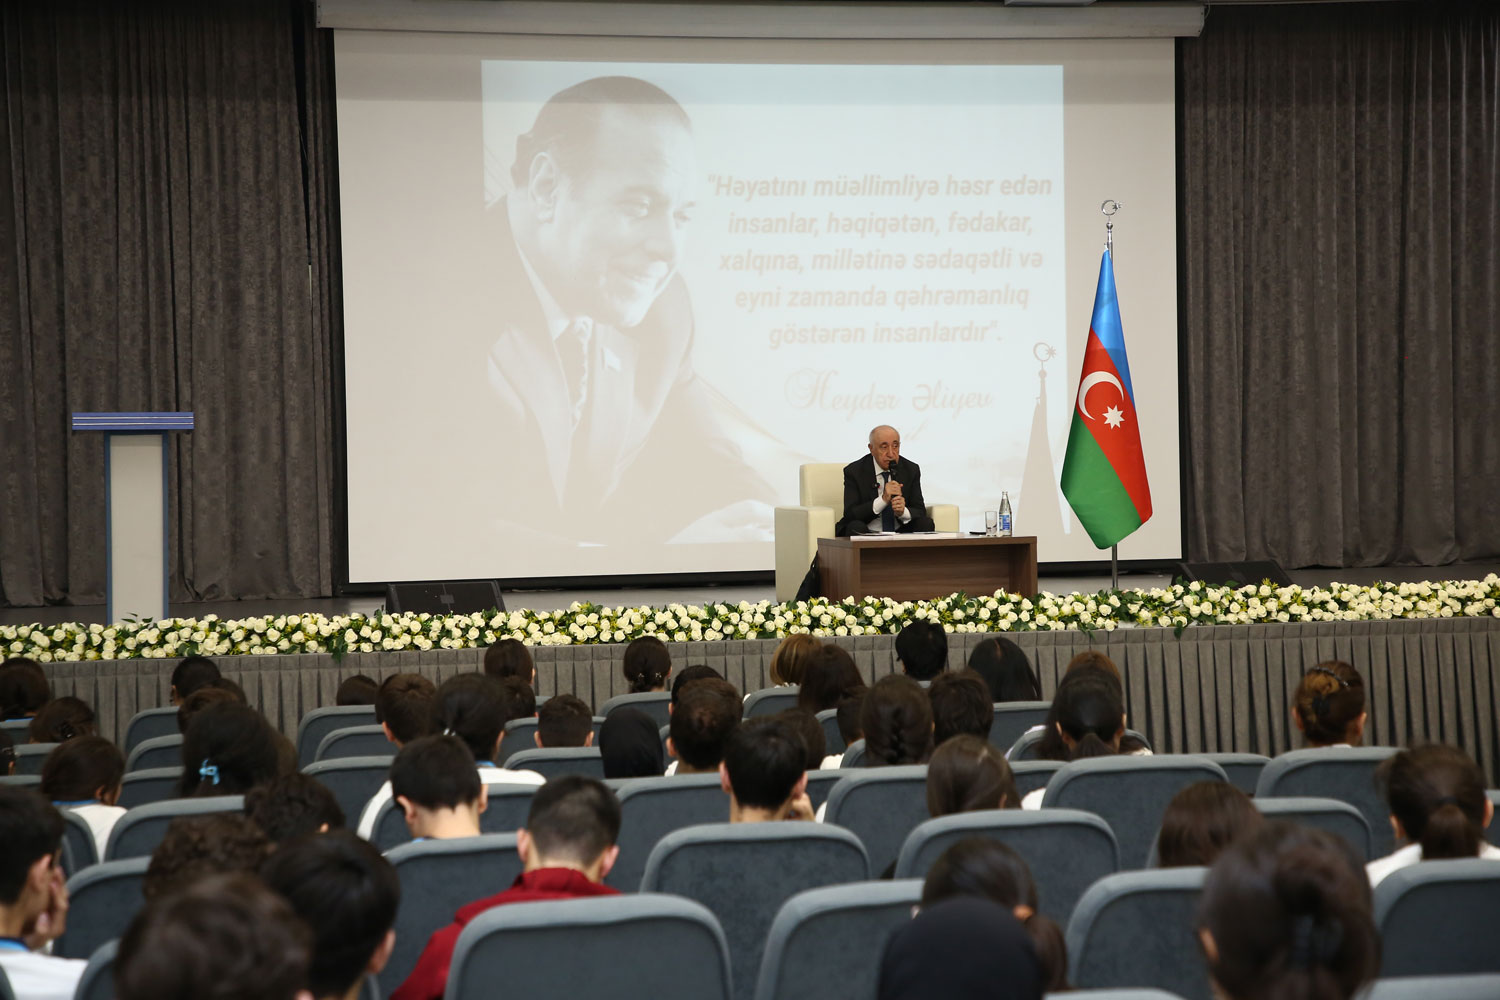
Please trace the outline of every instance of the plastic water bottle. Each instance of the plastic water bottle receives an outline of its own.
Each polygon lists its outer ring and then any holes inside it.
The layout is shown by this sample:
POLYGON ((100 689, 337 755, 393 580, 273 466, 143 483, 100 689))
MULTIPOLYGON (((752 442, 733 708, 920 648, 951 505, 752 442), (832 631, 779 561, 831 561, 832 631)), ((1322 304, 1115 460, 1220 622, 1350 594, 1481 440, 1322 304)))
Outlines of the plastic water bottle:
POLYGON ((999 508, 999 528, 998 533, 1000 537, 1012 537, 1012 509, 1007 492, 1002 492, 1002 498, 999 508))

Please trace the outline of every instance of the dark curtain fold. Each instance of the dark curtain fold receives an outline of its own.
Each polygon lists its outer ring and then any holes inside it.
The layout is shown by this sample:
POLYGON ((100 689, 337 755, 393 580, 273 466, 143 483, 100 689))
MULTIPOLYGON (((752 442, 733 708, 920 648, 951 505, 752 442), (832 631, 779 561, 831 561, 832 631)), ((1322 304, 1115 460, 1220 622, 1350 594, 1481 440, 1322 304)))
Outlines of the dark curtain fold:
POLYGON ((311 6, 289 0, 226 3, 69 1, 8 4, 0 12, 5 111, 0 121, 0 489, 0 592, 7 604, 98 603, 105 589, 102 435, 70 433, 69 413, 81 410, 193 410, 197 429, 174 439, 169 487, 173 600, 314 596, 331 593, 334 338, 338 323, 336 237, 328 221, 334 199, 330 43, 311 28, 311 6))
POLYGON ((1201 38, 1179 41, 1179 175, 1185 500, 1188 553, 1193 560, 1276 559, 1288 566, 1430 564, 1493 558, 1500 553, 1500 443, 1491 409, 1500 392, 1500 239, 1500 7, 1490 3, 1384 3, 1212 10, 1201 38))

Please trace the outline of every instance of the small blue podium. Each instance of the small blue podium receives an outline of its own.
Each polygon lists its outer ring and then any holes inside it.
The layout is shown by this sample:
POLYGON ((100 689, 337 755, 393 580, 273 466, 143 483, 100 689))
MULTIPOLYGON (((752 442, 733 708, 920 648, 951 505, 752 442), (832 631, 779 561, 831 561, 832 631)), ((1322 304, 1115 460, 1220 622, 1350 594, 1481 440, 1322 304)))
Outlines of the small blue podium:
POLYGON ((105 433, 107 591, 107 621, 117 622, 127 615, 156 621, 168 617, 169 539, 167 516, 168 432, 193 430, 193 412, 73 412, 72 430, 105 433))

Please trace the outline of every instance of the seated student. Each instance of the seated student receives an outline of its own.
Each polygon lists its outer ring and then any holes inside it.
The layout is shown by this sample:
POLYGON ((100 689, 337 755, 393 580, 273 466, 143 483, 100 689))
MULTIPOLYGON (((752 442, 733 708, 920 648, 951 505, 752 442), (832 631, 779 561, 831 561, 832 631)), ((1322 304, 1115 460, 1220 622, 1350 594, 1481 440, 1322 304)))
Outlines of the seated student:
POLYGON ((1349 1000, 1376 976, 1380 961, 1380 940, 1373 920, 1371 890, 1346 842, 1328 832, 1280 821, 1267 821, 1257 830, 1226 847, 1208 873, 1199 905, 1199 936, 1216 996, 1229 1000, 1293 997, 1349 1000))
POLYGON ((373 705, 378 686, 374 679, 364 674, 356 674, 342 681, 336 691, 335 706, 362 706, 373 705))
POLYGON ((394 868, 372 845, 346 830, 337 830, 325 836, 304 837, 279 848, 260 869, 262 881, 288 901, 294 913, 313 931, 313 945, 307 983, 316 1000, 357 1000, 367 975, 377 975, 386 965, 395 943, 394 923, 400 897, 400 884, 394 868))
POLYGON ((826 735, 821 724, 813 714, 794 707, 777 713, 773 717, 797 731, 807 749, 806 770, 820 770, 826 757, 826 735))
POLYGON ((177 712, 178 733, 185 733, 192 719, 199 713, 211 705, 223 702, 246 705, 246 700, 237 685, 232 687, 222 682, 200 687, 180 703, 177 712))
POLYGON ((896 658, 907 676, 918 682, 930 682, 946 669, 948 646, 946 634, 941 625, 927 621, 916 621, 903 627, 896 637, 894 645, 896 658))
POLYGON ((865 741, 865 766, 893 766, 925 763, 933 750, 933 713, 927 692, 915 681, 905 675, 893 674, 880 679, 866 694, 861 710, 861 725, 865 741))
POLYGON ((210 813, 172 818, 161 841, 152 852, 142 886, 142 895, 147 901, 178 891, 211 875, 229 872, 255 873, 276 847, 254 822, 242 813, 210 813))
POLYGON ((9 776, 14 774, 16 763, 16 758, 14 742, 8 730, 0 729, 0 776, 9 776))
POLYGON ((881 960, 875 1000, 1042 1000, 1046 983, 1032 942, 1020 924, 1005 907, 985 898, 959 897, 922 908, 912 920, 897 929, 887 941, 881 960))
POLYGON ((849 693, 864 688, 864 679, 849 652, 837 644, 825 643, 819 653, 806 662, 798 694, 797 707, 816 713, 836 707, 839 701, 849 693))
POLYGON ((598 742, 606 779, 612 779, 661 776, 665 765, 663 745, 656 722, 644 712, 633 708, 614 709, 601 725, 598 742))
POLYGON ((121 789, 125 763, 123 755, 111 742, 99 736, 81 736, 60 744, 50 752, 42 766, 40 790, 56 807, 69 809, 88 824, 95 840, 97 855, 102 860, 112 827, 127 810, 117 805, 121 789))
MULTIPOLYGON (((861 686, 848 691, 836 704, 836 722, 846 749, 865 737, 860 720, 867 688, 861 686)), ((826 755, 822 763, 822 769, 836 769, 841 766, 843 753, 826 755)))
POLYGON ((718 770, 728 738, 740 723, 742 715, 742 703, 738 690, 726 680, 706 679, 695 682, 683 690, 677 709, 672 712, 666 751, 677 760, 668 769, 667 774, 711 773, 718 770))
POLYGON ((505 892, 470 903, 458 910, 453 923, 433 933, 407 980, 391 995, 390 1000, 441 1000, 444 994, 454 947, 465 926, 483 913, 497 906, 526 902, 614 895, 619 891, 602 884, 618 857, 617 839, 621 820, 620 806, 613 792, 599 781, 581 776, 565 776, 544 784, 533 797, 525 826, 517 832, 517 845, 525 866, 522 874, 505 892))
POLYGON ((1038 912, 1038 893, 1028 865, 1013 848, 989 837, 974 836, 960 839, 945 850, 933 864, 925 877, 920 905, 923 910, 953 898, 972 897, 987 899, 1004 907, 1020 922, 1035 948, 1045 989, 1048 993, 1068 991, 1068 957, 1064 933, 1057 923, 1038 912))
POLYGON ((0 718, 5 720, 31 718, 51 699, 51 689, 41 668, 34 660, 24 657, 13 657, 0 663, 0 718))
POLYGON ((29 742, 33 744, 62 743, 77 737, 97 734, 96 716, 91 707, 80 699, 73 696, 63 696, 51 700, 38 711, 28 727, 29 742))
POLYGON ((528 683, 516 677, 505 677, 498 681, 499 688, 507 722, 517 719, 535 717, 538 713, 538 704, 534 690, 528 683))
POLYGON ((436 687, 428 678, 412 673, 399 673, 384 679, 377 689, 374 702, 375 719, 382 727, 387 739, 399 749, 408 742, 430 732, 436 687))
POLYGON ((257 710, 231 701, 212 704, 193 717, 183 737, 182 750, 183 771, 179 785, 179 797, 241 795, 294 769, 295 761, 287 761, 283 749, 284 739, 257 710))
MULTIPOLYGON (((1107 685, 1112 688, 1120 704, 1124 705, 1123 687, 1118 669, 1110 659, 1097 651, 1089 650, 1074 657, 1065 672, 1054 697, 1046 720, 1041 729, 1043 737, 1036 743, 1032 756, 1036 759, 1066 762, 1073 759, 1073 751, 1063 738, 1058 715, 1060 701, 1063 697, 1063 689, 1074 683, 1090 683, 1107 685)), ((1118 743, 1118 753, 1132 755, 1150 755, 1151 751, 1139 738, 1125 733, 1118 743)))
POLYGON ((506 638, 497 641, 486 650, 483 662, 483 672, 497 679, 513 677, 525 683, 534 689, 536 680, 534 661, 527 646, 520 639, 506 638))
POLYGON ((457 737, 440 735, 420 738, 403 747, 393 760, 390 771, 391 790, 414 840, 443 839, 478 836, 481 831, 479 818, 487 806, 487 789, 481 782, 471 752, 457 737))
MULTIPOLYGON (((1119 688, 1106 677, 1095 674, 1087 674, 1068 679, 1060 685, 1052 707, 1055 727, 1067 761, 1120 754, 1125 728, 1125 714, 1119 688)), ((1031 809, 1040 808, 1045 791, 1044 786, 1028 794, 1023 800, 1023 808, 1031 809)))
POLYGON ((774 651, 768 666, 768 675, 773 686, 800 685, 807 663, 821 652, 823 643, 812 635, 805 633, 797 633, 784 637, 774 651))
POLYGON ((1365 688, 1362 677, 1352 665, 1340 661, 1327 661, 1313 667, 1304 675, 1294 695, 1291 713, 1293 723, 1306 739, 1309 747, 1344 747, 1360 745, 1367 718, 1365 688))
POLYGON ((982 677, 989 688, 992 702, 1041 701, 1041 688, 1030 662, 1023 650, 1012 640, 1002 637, 983 640, 970 651, 967 667, 982 677))
POLYGON ((292 772, 252 789, 244 796, 244 812, 266 835, 274 844, 282 844, 305 835, 325 832, 345 827, 346 818, 337 799, 329 789, 317 780, 299 772, 292 772))
POLYGON ((730 799, 729 822, 736 823, 794 820, 812 820, 814 816, 806 790, 807 750, 796 727, 775 716, 748 720, 736 728, 729 737, 720 766, 721 786, 730 799))
POLYGON ((196 690, 213 684, 221 680, 221 674, 214 662, 208 658, 200 655, 184 657, 173 670, 171 677, 170 702, 173 706, 179 705, 196 690))
POLYGON ((568 748, 589 747, 593 745, 592 710, 588 705, 575 695, 565 693, 553 696, 538 707, 537 714, 538 722, 534 740, 538 748, 568 748))
POLYGON ((926 784, 927 802, 930 816, 935 817, 970 811, 1021 807, 1011 767, 999 750, 980 737, 965 734, 956 736, 940 745, 931 755, 926 784))
POLYGON ((0 966, 18 1000, 72 1000, 86 961, 52 957, 45 948, 66 930, 68 896, 60 859, 64 825, 61 814, 34 789, 0 785, 0 899, 0 966))
POLYGON ((657 637, 648 635, 632 640, 627 646, 623 655, 622 669, 629 686, 630 693, 663 692, 671 675, 671 660, 670 653, 665 643, 657 637))
POLYGON ((1493 804, 1487 796, 1484 776, 1472 758, 1457 748, 1438 744, 1404 749, 1381 763, 1375 775, 1389 806, 1391 823, 1397 839, 1405 845, 1366 866, 1372 888, 1392 872, 1424 860, 1475 858, 1500 860, 1500 849, 1486 842, 1484 831, 1493 820, 1493 804))
POLYGON ((723 676, 717 671, 712 668, 702 664, 688 666, 674 675, 671 685, 669 707, 669 714, 674 711, 680 699, 681 693, 685 686, 700 680, 711 679, 724 680, 723 676))
POLYGON ((312 934, 284 899, 251 874, 238 873, 209 877, 196 884, 150 903, 133 921, 120 942, 114 968, 114 996, 119 1000, 314 1000, 306 988, 311 955, 312 934))
POLYGON ((1221 781, 1202 781, 1185 786, 1172 799, 1164 812, 1157 842, 1158 868, 1211 865, 1228 845, 1238 837, 1254 832, 1264 819, 1247 795, 1232 784, 1221 781))
POLYGON ((939 746, 949 739, 961 734, 970 734, 987 740, 994 715, 993 705, 988 687, 977 673, 966 669, 961 671, 945 672, 934 679, 928 689, 934 724, 934 745, 939 746))
MULTIPOLYGON (((528 770, 512 770, 497 766, 494 760, 503 736, 504 725, 512 717, 507 685, 521 684, 512 677, 500 682, 482 673, 466 673, 451 677, 438 687, 434 699, 432 728, 441 733, 457 737, 469 748, 482 785, 510 783, 541 785, 545 779, 536 772, 528 770)), ((384 803, 391 798, 391 783, 387 780, 363 808, 357 829, 358 834, 368 840, 372 836, 376 817, 384 803)))

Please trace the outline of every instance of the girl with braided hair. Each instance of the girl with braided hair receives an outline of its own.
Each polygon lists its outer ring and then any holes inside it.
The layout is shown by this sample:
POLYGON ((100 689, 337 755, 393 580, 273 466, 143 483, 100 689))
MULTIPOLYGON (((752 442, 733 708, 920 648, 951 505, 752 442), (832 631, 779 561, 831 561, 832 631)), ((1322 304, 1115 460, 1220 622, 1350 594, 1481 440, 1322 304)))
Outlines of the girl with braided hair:
POLYGON ((866 694, 861 710, 861 723, 865 740, 866 766, 890 766, 926 763, 933 750, 933 715, 928 694, 917 682, 903 674, 893 674, 879 680, 866 694))

